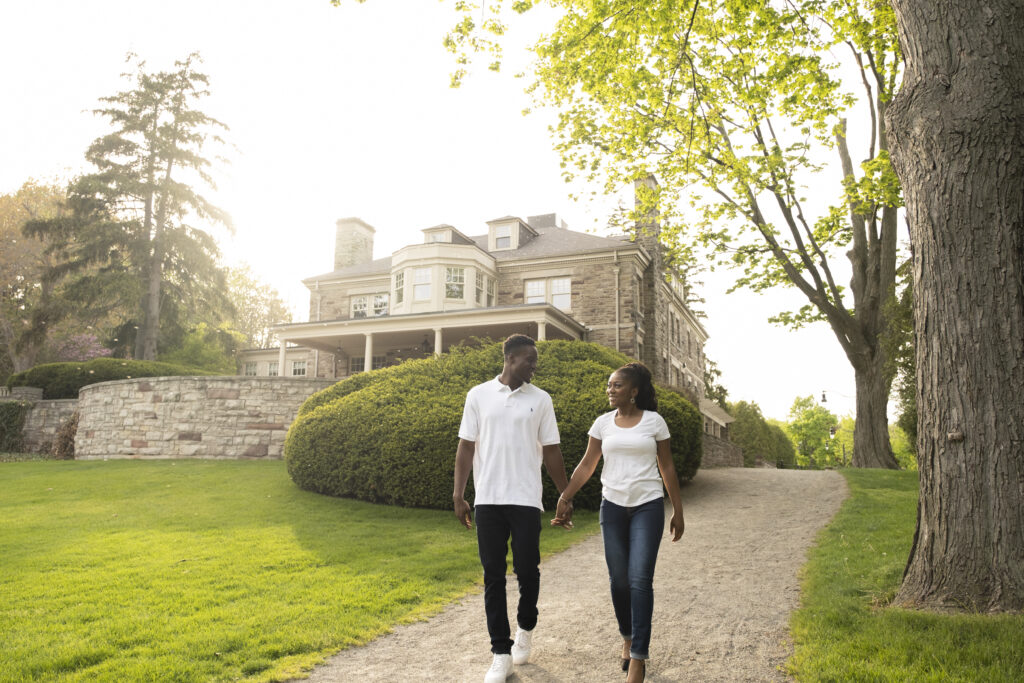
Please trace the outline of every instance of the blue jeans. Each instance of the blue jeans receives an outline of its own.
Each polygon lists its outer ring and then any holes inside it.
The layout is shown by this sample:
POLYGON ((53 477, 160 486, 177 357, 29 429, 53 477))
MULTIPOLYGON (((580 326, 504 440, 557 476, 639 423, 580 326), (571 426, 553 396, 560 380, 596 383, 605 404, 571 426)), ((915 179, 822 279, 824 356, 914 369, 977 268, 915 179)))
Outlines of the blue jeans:
POLYGON ((510 654, 512 643, 507 613, 506 584, 507 558, 510 539, 513 559, 513 569, 517 577, 519 592, 517 615, 518 626, 524 630, 533 630, 537 622, 538 614, 537 606, 539 590, 540 572, 539 538, 541 526, 541 511, 534 507, 511 505, 475 505, 475 512, 479 554, 484 572, 484 602, 492 654, 510 654))
POLYGON ((622 638, 632 638, 630 657, 637 659, 648 659, 653 607, 653 579, 656 560, 665 523, 664 500, 660 498, 634 507, 624 507, 602 499, 600 511, 600 519, 614 611, 622 638))

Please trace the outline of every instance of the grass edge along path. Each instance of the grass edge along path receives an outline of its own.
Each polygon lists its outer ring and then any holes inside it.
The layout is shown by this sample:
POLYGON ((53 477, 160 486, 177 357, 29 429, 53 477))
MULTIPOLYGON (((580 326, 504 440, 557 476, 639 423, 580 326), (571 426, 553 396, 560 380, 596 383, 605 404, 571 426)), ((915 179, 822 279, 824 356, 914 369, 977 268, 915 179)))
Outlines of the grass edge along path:
MULTIPOLYGON (((398 508, 323 496, 299 490, 288 477, 282 461, 141 461, 117 460, 0 463, 0 554, 3 570, 0 574, 0 680, 123 681, 283 680, 301 674, 330 655, 388 632, 394 625, 428 617, 479 585, 481 575, 474 534, 460 527, 449 511, 398 508)), ((597 514, 580 512, 575 534, 544 526, 541 551, 545 556, 581 541, 597 529, 597 514)))
POLYGON ((936 682, 1019 681, 1024 667, 1024 615, 935 614, 888 607, 899 585, 914 533, 918 490, 918 473, 883 470, 844 470, 851 494, 830 524, 822 530, 801 573, 801 606, 790 619, 795 651, 786 666, 798 681, 897 681, 936 682))

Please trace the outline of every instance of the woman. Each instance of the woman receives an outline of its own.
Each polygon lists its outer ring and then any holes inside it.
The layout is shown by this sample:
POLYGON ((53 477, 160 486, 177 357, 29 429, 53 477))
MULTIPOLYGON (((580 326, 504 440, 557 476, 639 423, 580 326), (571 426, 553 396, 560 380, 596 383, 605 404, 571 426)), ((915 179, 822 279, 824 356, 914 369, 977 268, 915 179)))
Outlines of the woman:
POLYGON ((641 363, 630 363, 612 373, 607 385, 609 404, 614 410, 598 417, 589 431, 589 447, 559 499, 553 525, 565 525, 571 520, 572 498, 592 476, 602 455, 605 461, 601 477, 603 487, 600 519, 615 615, 624 641, 621 659, 622 669, 627 672, 627 683, 638 683, 645 678, 653 608, 653 573, 664 525, 663 482, 674 509, 670 527, 674 542, 684 533, 684 521, 677 476, 671 456, 668 426, 659 414, 650 371, 641 363))

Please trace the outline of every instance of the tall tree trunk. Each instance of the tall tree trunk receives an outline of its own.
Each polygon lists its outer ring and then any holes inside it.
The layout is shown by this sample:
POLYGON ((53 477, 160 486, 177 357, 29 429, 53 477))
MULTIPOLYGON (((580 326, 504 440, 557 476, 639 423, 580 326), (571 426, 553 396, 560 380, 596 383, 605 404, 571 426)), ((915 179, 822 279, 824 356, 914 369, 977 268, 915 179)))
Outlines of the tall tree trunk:
POLYGON ((891 384, 891 378, 885 370, 884 358, 879 348, 876 354, 866 362, 855 364, 856 408, 854 435, 854 449, 851 463, 852 467, 897 469, 899 465, 892 452, 888 431, 887 407, 891 384))
POLYGON ((890 145, 904 190, 913 251, 918 407, 918 458, 921 484, 917 531, 896 603, 927 608, 1008 611, 1024 610, 1024 204, 1024 5, 1018 0, 893 0, 906 64, 905 83, 889 109, 890 145))
MULTIPOLYGON (((877 216, 877 209, 850 204, 851 247, 848 252, 852 273, 850 288, 853 297, 854 315, 840 317, 832 326, 855 372, 856 404, 854 448, 851 466, 896 469, 900 467, 892 452, 888 431, 887 407, 893 376, 888 372, 883 338, 888 329, 886 303, 895 290, 897 239, 897 210, 889 205, 881 208, 881 221, 877 216)), ((857 181, 847 144, 845 119, 837 130, 836 141, 844 176, 850 182, 857 181)), ((880 118, 885 105, 880 99, 877 103, 880 118)), ((886 149, 883 139, 879 147, 886 149)))
POLYGON ((160 325, 160 303, 163 277, 162 270, 164 255, 164 243, 163 234, 165 230, 171 191, 170 186, 174 158, 168 159, 164 175, 163 190, 157 196, 157 208, 153 229, 151 258, 147 275, 147 289, 144 297, 144 323, 141 331, 142 341, 143 360, 156 360, 160 325))
MULTIPOLYGON (((157 101, 151 114, 146 137, 149 144, 145 176, 147 191, 144 202, 143 224, 142 228, 150 247, 149 251, 151 255, 156 252, 156 236, 154 228, 154 204, 157 192, 156 177, 157 152, 155 142, 158 136, 158 126, 163 102, 157 101)), ((155 360, 155 347, 147 356, 147 332, 149 328, 149 312, 151 307, 152 273, 152 260, 145 272, 145 278, 140 306, 142 314, 142 326, 136 334, 134 359, 155 360)), ((159 313, 159 298, 157 297, 157 312, 159 313)))

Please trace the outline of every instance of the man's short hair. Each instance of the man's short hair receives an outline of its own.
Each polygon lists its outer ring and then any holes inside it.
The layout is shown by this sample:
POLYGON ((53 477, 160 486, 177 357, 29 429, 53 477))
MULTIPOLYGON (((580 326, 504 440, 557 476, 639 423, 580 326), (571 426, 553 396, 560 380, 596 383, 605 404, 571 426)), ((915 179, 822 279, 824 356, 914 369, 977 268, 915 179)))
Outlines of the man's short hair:
POLYGON ((503 344, 503 355, 507 357, 519 351, 525 347, 536 346, 535 340, 526 335, 520 334, 515 334, 508 337, 503 344))

